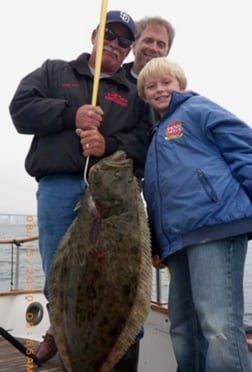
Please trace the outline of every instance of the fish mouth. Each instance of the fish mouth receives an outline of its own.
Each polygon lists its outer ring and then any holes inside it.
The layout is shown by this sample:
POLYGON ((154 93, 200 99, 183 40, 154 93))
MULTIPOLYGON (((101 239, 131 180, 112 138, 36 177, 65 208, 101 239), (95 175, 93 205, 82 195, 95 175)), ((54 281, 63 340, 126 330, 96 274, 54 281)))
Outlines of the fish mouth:
POLYGON ((94 205, 97 207, 102 205, 104 207, 108 206, 106 207, 112 208, 122 206, 124 204, 124 200, 123 198, 117 199, 112 199, 97 197, 98 198, 93 197, 94 205))

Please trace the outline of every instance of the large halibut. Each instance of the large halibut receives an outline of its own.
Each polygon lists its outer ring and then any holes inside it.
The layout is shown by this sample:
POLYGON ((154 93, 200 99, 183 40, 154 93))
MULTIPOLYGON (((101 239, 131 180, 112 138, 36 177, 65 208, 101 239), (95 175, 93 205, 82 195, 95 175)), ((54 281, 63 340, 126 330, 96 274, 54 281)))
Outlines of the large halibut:
POLYGON ((134 341, 136 335, 145 321, 150 309, 152 272, 150 248, 150 236, 145 209, 137 181, 133 175, 133 165, 131 159, 127 159, 124 151, 118 151, 112 155, 99 161, 90 169, 88 182, 89 184, 81 201, 78 215, 66 233, 61 242, 52 265, 48 284, 51 322, 58 350, 65 368, 69 372, 110 372, 134 341))

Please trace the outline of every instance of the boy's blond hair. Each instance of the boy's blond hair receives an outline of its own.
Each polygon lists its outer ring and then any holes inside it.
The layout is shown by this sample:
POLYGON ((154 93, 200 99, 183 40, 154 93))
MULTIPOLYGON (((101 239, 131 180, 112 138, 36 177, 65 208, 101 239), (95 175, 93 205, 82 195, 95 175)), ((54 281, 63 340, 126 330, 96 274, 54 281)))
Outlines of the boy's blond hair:
POLYGON ((185 90, 187 85, 187 79, 185 74, 182 68, 176 63, 170 60, 165 57, 157 57, 149 61, 143 68, 140 73, 138 77, 137 83, 138 93, 140 98, 144 99, 144 88, 146 80, 152 78, 163 76, 164 74, 169 75, 177 79, 181 90, 185 90))

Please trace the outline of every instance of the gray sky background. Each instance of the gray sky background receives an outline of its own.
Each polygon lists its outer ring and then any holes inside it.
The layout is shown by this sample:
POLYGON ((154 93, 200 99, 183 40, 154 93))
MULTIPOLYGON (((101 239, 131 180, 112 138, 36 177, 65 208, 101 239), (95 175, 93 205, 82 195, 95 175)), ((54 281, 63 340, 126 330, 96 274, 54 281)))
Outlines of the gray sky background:
MULTIPOLYGON (((101 0, 84 1, 74 0, 70 2, 65 0, 10 0, 0 2, 1 23, 0 21, 1 49, 0 75, 2 90, 0 101, 0 168, 1 172, 0 191, 0 213, 36 214, 36 181, 24 171, 24 162, 32 137, 18 134, 11 121, 8 109, 9 103, 21 79, 48 58, 70 60, 75 58, 84 51, 91 51, 90 39, 92 31, 100 21, 101 0)), ((251 101, 252 69, 251 36, 252 38, 251 4, 250 0, 179 0, 173 1, 157 0, 145 2, 134 0, 108 0, 108 10, 117 9, 126 11, 136 20, 146 16, 159 15, 169 20, 176 30, 176 34, 170 57, 183 67, 188 77, 188 88, 206 96, 224 106, 252 126, 252 106, 251 101)), ((128 60, 133 59, 131 54, 128 60)))

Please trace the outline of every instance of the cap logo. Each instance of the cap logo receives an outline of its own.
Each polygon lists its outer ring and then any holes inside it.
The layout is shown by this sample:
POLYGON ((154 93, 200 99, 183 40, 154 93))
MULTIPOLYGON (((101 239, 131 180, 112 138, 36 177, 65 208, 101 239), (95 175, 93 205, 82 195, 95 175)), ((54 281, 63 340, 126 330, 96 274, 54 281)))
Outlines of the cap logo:
POLYGON ((126 23, 129 23, 130 21, 130 17, 127 13, 122 11, 121 13, 120 11, 120 17, 122 20, 123 21, 126 23))

